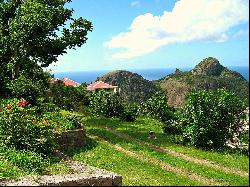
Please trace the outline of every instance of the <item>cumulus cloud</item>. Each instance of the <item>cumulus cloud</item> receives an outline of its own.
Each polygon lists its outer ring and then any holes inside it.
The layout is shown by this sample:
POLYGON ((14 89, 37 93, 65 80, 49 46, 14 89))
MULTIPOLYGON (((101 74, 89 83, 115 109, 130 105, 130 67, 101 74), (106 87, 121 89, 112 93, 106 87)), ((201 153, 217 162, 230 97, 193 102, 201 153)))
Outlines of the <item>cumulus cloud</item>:
POLYGON ((105 42, 104 46, 112 49, 117 48, 121 50, 111 56, 114 59, 129 59, 147 54, 154 51, 160 47, 175 43, 183 42, 202 41, 224 42, 228 40, 230 36, 226 33, 229 29, 242 23, 247 23, 249 20, 249 0, 180 0, 175 3, 174 9, 171 12, 165 11, 162 15, 158 16, 148 13, 139 16, 134 19, 130 27, 128 32, 123 32, 114 37, 109 41, 105 42))

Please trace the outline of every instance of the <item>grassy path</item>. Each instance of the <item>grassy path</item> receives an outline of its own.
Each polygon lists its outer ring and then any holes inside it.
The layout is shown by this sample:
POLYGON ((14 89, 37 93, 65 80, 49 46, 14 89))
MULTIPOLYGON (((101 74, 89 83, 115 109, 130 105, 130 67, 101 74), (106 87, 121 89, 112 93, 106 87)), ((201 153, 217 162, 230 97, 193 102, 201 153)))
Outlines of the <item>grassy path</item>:
POLYGON ((162 130, 162 124, 158 121, 146 118, 138 118, 135 122, 131 123, 127 122, 123 122, 117 119, 101 118, 89 118, 85 120, 87 126, 99 126, 108 127, 141 141, 169 150, 174 151, 182 155, 192 157, 201 160, 205 160, 211 163, 215 163, 212 165, 218 165, 227 168, 231 168, 232 172, 239 173, 240 176, 243 176, 247 173, 249 173, 249 158, 248 156, 236 153, 231 153, 227 151, 215 151, 198 149, 194 147, 177 144, 176 143, 173 136, 164 134, 162 130), (156 133, 157 139, 154 140, 148 139, 148 135, 149 131, 153 131, 156 133))
POLYGON ((88 128, 88 132, 92 135, 100 137, 112 145, 117 145, 121 147, 126 150, 133 152, 140 155, 141 154, 151 158, 157 160, 162 163, 164 163, 188 172, 190 177, 191 173, 213 181, 225 185, 239 185, 244 186, 249 184, 248 177, 243 177, 236 175, 224 172, 220 170, 208 167, 208 166, 198 164, 188 161, 182 159, 168 154, 159 152, 152 149, 146 146, 143 146, 133 141, 123 138, 122 138, 107 131, 99 127, 95 127, 91 126, 93 127, 88 128))
POLYGON ((184 159, 184 160, 193 162, 197 164, 204 165, 217 169, 221 170, 227 173, 230 173, 244 177, 248 177, 249 174, 246 172, 239 170, 236 168, 229 168, 204 159, 200 159, 183 154, 172 150, 168 148, 168 149, 153 145, 147 142, 142 141, 134 138, 124 133, 119 132, 112 129, 108 127, 105 127, 97 126, 104 129, 120 137, 130 140, 132 140, 141 145, 149 147, 154 150, 159 152, 168 154, 184 159))
POLYGON ((128 156, 136 158, 142 161, 145 161, 154 165, 160 166, 163 169, 172 172, 177 173, 175 174, 180 175, 189 178, 193 180, 196 180, 205 185, 214 186, 222 186, 229 185, 226 183, 221 183, 217 182, 214 180, 203 177, 193 173, 189 172, 186 170, 176 167, 174 167, 170 165, 153 158, 147 156, 142 154, 138 154, 136 153, 125 149, 120 146, 113 144, 101 138, 96 136, 90 135, 90 137, 97 140, 105 143, 110 145, 120 152, 121 152, 128 156))
POLYGON ((91 140, 96 142, 94 147, 88 148, 71 155, 75 159, 97 167, 115 172, 123 176, 124 185, 151 185, 161 186, 164 185, 171 185, 176 186, 180 185, 189 186, 197 185, 214 186, 249 186, 248 174, 249 168, 248 164, 249 160, 247 156, 233 153, 224 152, 207 151, 174 143, 170 140, 168 135, 162 133, 161 126, 150 120, 142 123, 140 119, 133 123, 122 122, 116 119, 89 118, 85 120, 87 133, 91 140), (147 137, 150 130, 156 131, 157 136, 157 140, 148 139, 147 137), (174 176, 175 181, 169 176, 174 176))
POLYGON ((184 176, 180 176, 174 173, 161 168, 161 167, 155 165, 144 160, 141 160, 137 158, 128 156, 123 152, 119 151, 106 141, 102 141, 101 139, 97 137, 98 141, 93 138, 88 138, 88 146, 78 151, 74 150, 67 153, 69 155, 74 159, 91 165, 99 168, 114 172, 123 176, 123 185, 128 186, 200 186, 204 184, 197 181, 184 176))

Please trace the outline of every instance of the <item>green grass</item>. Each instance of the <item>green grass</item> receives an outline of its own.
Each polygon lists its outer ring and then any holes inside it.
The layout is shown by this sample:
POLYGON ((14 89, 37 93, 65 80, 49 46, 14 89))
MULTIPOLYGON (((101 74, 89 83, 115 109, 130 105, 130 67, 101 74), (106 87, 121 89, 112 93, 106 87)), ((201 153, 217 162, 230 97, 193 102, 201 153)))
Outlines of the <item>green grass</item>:
POLYGON ((17 167, 6 160, 5 158, 1 157, 0 158, 0 180, 3 179, 7 179, 9 178, 14 179, 27 175, 27 174, 28 173, 23 170, 17 167))
POLYGON ((130 157, 118 151, 111 146, 107 144, 102 142, 98 142, 95 140, 88 138, 88 146, 80 150, 76 151, 70 151, 67 153, 75 159, 96 167, 108 170, 116 173, 122 175, 123 179, 123 185, 130 186, 142 186, 147 185, 157 186, 164 185, 173 185, 177 186, 184 185, 203 185, 198 182, 175 174, 162 169, 158 166, 153 165, 148 163, 144 161, 141 161, 135 158, 130 157))
POLYGON ((60 159, 52 155, 44 156, 41 155, 35 152, 22 150, 22 151, 9 148, 1 147, 0 150, 0 179, 17 179, 17 178, 29 175, 30 176, 36 175, 53 174, 59 174, 72 173, 73 171, 69 166, 62 162, 60 162, 60 159))
POLYGON ((145 118, 140 118, 136 121, 132 123, 126 122, 122 122, 117 119, 93 118, 86 118, 85 120, 87 126, 98 125, 110 127, 120 132, 126 133, 134 138, 151 143, 152 144, 170 149, 176 151, 198 158, 209 160, 216 163, 232 168, 236 168, 243 171, 249 172, 249 157, 238 153, 230 153, 226 151, 222 152, 204 150, 189 146, 180 145, 175 143, 172 135, 168 135, 163 133, 162 128, 162 124, 156 120, 145 118), (157 138, 156 140, 151 140, 147 138, 149 131, 155 131, 157 138))
POLYGON ((93 127, 88 127, 88 132, 103 138, 113 144, 116 144, 120 145, 126 149, 134 152, 141 153, 152 158, 155 158, 159 160, 169 164, 173 166, 175 166, 200 175, 209 179, 213 179, 218 181, 221 182, 226 182, 226 184, 233 185, 248 185, 248 178, 244 177, 237 176, 232 174, 226 173, 216 169, 210 168, 206 166, 196 164, 192 162, 186 161, 176 157, 154 151, 152 149, 136 144, 136 142, 117 137, 111 133, 106 131, 105 130, 93 127))

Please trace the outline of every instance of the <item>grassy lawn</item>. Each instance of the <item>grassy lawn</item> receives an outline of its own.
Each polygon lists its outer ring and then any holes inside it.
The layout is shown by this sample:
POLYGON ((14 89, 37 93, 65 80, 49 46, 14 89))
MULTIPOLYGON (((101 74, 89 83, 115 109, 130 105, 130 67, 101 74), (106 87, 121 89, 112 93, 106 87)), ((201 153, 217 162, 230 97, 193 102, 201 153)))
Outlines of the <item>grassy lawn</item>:
POLYGON ((154 151, 149 148, 141 146, 132 141, 122 139, 102 129, 92 127, 88 127, 88 133, 96 135, 103 138, 112 144, 119 145, 120 145, 127 150, 129 150, 135 152, 144 154, 144 155, 164 162, 165 163, 172 165, 172 166, 180 168, 192 173, 195 173, 199 175, 208 179, 212 179, 222 183, 226 185, 228 184, 231 185, 247 185, 248 183, 248 178, 238 176, 220 171, 206 166, 195 164, 191 162, 186 161, 176 157, 161 153, 154 151))
POLYGON ((117 119, 87 118, 85 119, 87 127, 92 125, 99 126, 106 126, 116 130, 120 132, 126 133, 134 138, 148 142, 152 144, 170 149, 176 151, 198 158, 209 160, 213 162, 221 164, 225 166, 239 169, 243 171, 249 172, 249 157, 241 154, 235 153, 230 153, 226 151, 216 152, 218 151, 209 151, 198 149, 194 147, 189 146, 185 146, 178 144, 174 143, 172 135, 168 135, 163 133, 162 128, 161 129, 162 124, 156 120, 145 118, 140 118, 135 122, 131 123, 127 122, 122 122, 117 119), (149 131, 153 131, 156 133, 157 139, 153 140, 147 138, 149 131))
MULTIPOLYGON (((158 175, 153 174, 147 166, 149 171, 145 173, 137 173, 141 166, 139 163, 142 162, 143 166, 150 165, 154 168, 158 168, 158 170, 163 170, 159 166, 131 157, 127 156, 113 148, 112 145, 118 145, 127 150, 159 161, 177 168, 180 168, 188 173, 197 175, 205 179, 217 182, 223 185, 234 185, 247 186, 249 181, 247 176, 240 176, 235 174, 222 171, 220 169, 212 168, 206 165, 197 164, 171 155, 155 151, 148 147, 139 144, 133 139, 141 140, 146 142, 173 150, 177 152, 183 153, 192 157, 209 160, 231 169, 236 169, 246 173, 249 171, 249 161, 248 157, 237 153, 207 151, 174 143, 171 136, 167 135, 162 132, 161 123, 155 120, 144 118, 139 118, 135 123, 122 122, 117 119, 111 119, 87 117, 84 120, 86 124, 87 131, 89 135, 94 135, 102 138, 107 141, 106 143, 88 139, 91 143, 95 142, 95 146, 91 145, 89 147, 76 152, 75 151, 71 152, 71 156, 78 160, 82 161, 89 164, 121 174, 124 178, 124 185, 181 185, 181 178, 188 178, 184 185, 192 185, 195 180, 188 176, 182 176, 175 173, 164 170, 164 173, 170 173, 174 174, 180 178, 179 182, 174 184, 169 180, 172 178, 158 179, 158 175), (110 127, 119 132, 129 135, 134 138, 131 140, 119 137, 105 130, 100 127, 110 127), (147 138, 148 132, 152 130, 156 132, 157 138, 156 140, 151 140, 147 138), (153 178, 159 182, 157 184, 152 182, 154 180, 144 180, 145 177, 153 178), (135 178, 135 176, 144 177, 140 180, 135 178), (131 165, 134 167, 132 167, 126 163, 137 162, 131 165), (132 178, 131 177, 131 172, 133 173, 132 178), (135 171, 137 175, 134 174, 135 171)), ((196 181, 196 182, 206 185, 200 181, 196 181)))
POLYGON ((154 186, 165 185, 202 185, 201 183, 191 180, 186 177, 179 176, 173 173, 165 171, 159 167, 137 159, 135 158, 129 157, 113 148, 112 146, 103 142, 99 142, 93 139, 88 138, 88 146, 80 150, 76 151, 70 151, 67 153, 75 159, 91 165, 117 173, 123 176, 123 185, 127 185, 131 186, 138 185, 150 185, 154 186))

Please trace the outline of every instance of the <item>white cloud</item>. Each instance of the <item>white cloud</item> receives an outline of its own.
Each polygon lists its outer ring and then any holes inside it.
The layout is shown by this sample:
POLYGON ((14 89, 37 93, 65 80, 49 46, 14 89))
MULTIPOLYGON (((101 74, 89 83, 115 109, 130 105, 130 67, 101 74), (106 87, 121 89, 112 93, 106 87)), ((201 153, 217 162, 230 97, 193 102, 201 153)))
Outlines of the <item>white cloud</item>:
POLYGON ((138 1, 132 1, 131 4, 132 7, 139 5, 141 3, 138 1))
POLYGON ((122 50, 112 55, 112 59, 129 59, 147 54, 154 51, 160 47, 175 43, 182 42, 203 41, 226 42, 229 38, 227 32, 229 29, 242 23, 247 23, 249 20, 249 0, 180 0, 175 3, 174 9, 170 12, 164 11, 163 15, 159 16, 155 16, 149 13, 136 17, 133 21, 128 32, 121 33, 114 37, 109 41, 104 43, 104 46, 113 49, 114 47, 122 50))

